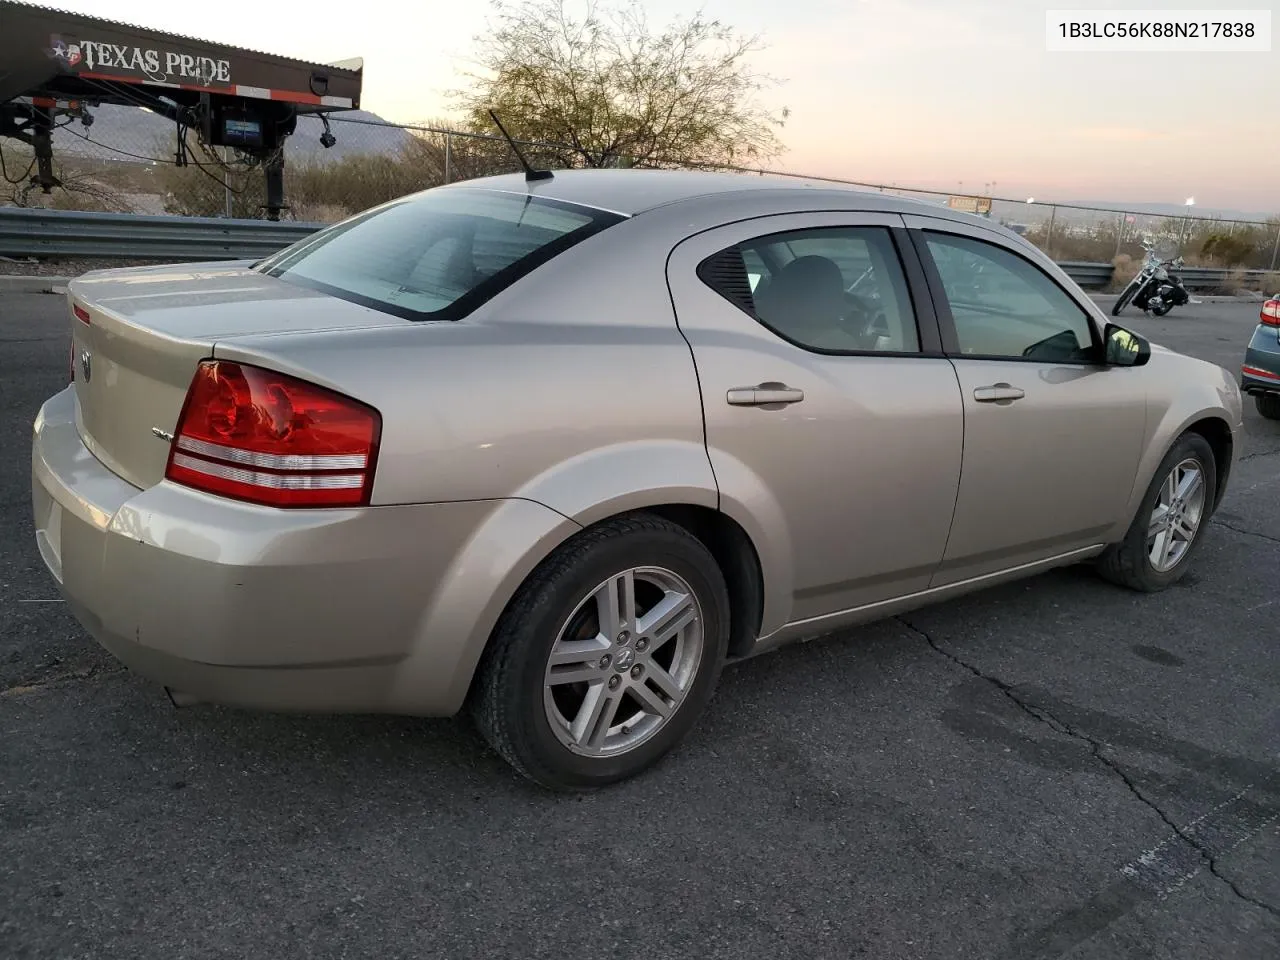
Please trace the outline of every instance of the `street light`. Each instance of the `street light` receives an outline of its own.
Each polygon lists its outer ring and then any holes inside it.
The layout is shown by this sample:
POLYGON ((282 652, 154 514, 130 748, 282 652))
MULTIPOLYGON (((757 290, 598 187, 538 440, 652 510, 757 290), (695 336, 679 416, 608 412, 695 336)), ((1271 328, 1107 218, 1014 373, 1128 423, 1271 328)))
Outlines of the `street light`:
POLYGON ((1184 220, 1180 232, 1178 244, 1178 254, 1181 255, 1186 235, 1189 225, 1189 216, 1190 210, 1195 204, 1195 197, 1187 197, 1184 204, 1189 214, 1184 215, 1184 220))

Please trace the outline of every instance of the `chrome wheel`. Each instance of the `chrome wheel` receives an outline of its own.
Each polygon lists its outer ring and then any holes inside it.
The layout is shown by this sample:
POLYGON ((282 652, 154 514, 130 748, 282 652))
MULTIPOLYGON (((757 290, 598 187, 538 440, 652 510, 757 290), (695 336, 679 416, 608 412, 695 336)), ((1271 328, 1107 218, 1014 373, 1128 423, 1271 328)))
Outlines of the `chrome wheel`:
POLYGON ((699 600, 690 585, 678 574, 660 567, 634 567, 601 583, 578 606, 559 630, 545 670, 543 700, 547 718, 558 739, 574 753, 594 757, 620 754, 641 745, 665 725, 680 706, 696 677, 703 650, 703 616, 699 600))
POLYGON ((1149 521, 1147 540, 1148 560, 1157 573, 1165 573, 1176 567, 1186 554, 1196 536, 1204 515, 1205 499, 1205 487, 1203 467, 1197 459, 1187 458, 1173 468, 1162 485, 1149 521))

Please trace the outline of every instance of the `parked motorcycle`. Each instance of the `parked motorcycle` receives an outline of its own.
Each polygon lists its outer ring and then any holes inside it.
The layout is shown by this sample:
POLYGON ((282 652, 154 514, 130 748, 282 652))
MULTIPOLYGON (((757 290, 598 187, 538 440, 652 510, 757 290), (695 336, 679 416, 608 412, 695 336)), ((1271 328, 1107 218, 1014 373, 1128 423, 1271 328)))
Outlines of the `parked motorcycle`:
POLYGON ((1157 316, 1164 316, 1175 306, 1186 305, 1190 300, 1190 295, 1177 272, 1182 269, 1184 262, 1181 256, 1171 259, 1161 259, 1151 245, 1143 244, 1145 255, 1142 267, 1122 292, 1111 310, 1112 316, 1118 316, 1123 309, 1131 303, 1138 308, 1157 316))

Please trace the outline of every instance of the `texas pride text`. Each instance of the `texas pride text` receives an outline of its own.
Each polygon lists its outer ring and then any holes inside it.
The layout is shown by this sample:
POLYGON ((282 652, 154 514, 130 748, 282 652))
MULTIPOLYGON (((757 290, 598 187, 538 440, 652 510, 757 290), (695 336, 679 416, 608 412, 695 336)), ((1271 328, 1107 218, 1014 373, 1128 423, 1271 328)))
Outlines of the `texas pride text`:
POLYGON ((81 40, 79 44, 83 53, 82 61, 86 70, 121 69, 142 72, 154 80, 162 82, 174 82, 182 77, 208 82, 230 83, 230 64, 228 60, 193 56, 188 54, 87 40, 81 40))

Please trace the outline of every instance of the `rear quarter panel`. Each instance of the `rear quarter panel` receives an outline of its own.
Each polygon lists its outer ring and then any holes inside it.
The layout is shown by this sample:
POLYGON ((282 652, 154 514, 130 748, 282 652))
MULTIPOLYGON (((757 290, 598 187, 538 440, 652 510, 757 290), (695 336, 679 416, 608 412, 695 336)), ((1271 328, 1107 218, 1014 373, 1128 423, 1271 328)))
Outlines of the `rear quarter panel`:
POLYGON ((664 251, 646 251, 631 237, 604 238, 633 226, 628 221, 556 258, 462 321, 410 323, 400 327, 233 338, 217 342, 216 356, 261 363, 325 384, 374 406, 384 417, 373 498, 374 505, 520 497, 538 501, 584 524, 620 509, 643 505, 644 495, 716 506, 715 486, 704 448, 700 393, 691 354, 677 328, 663 273, 664 251))

